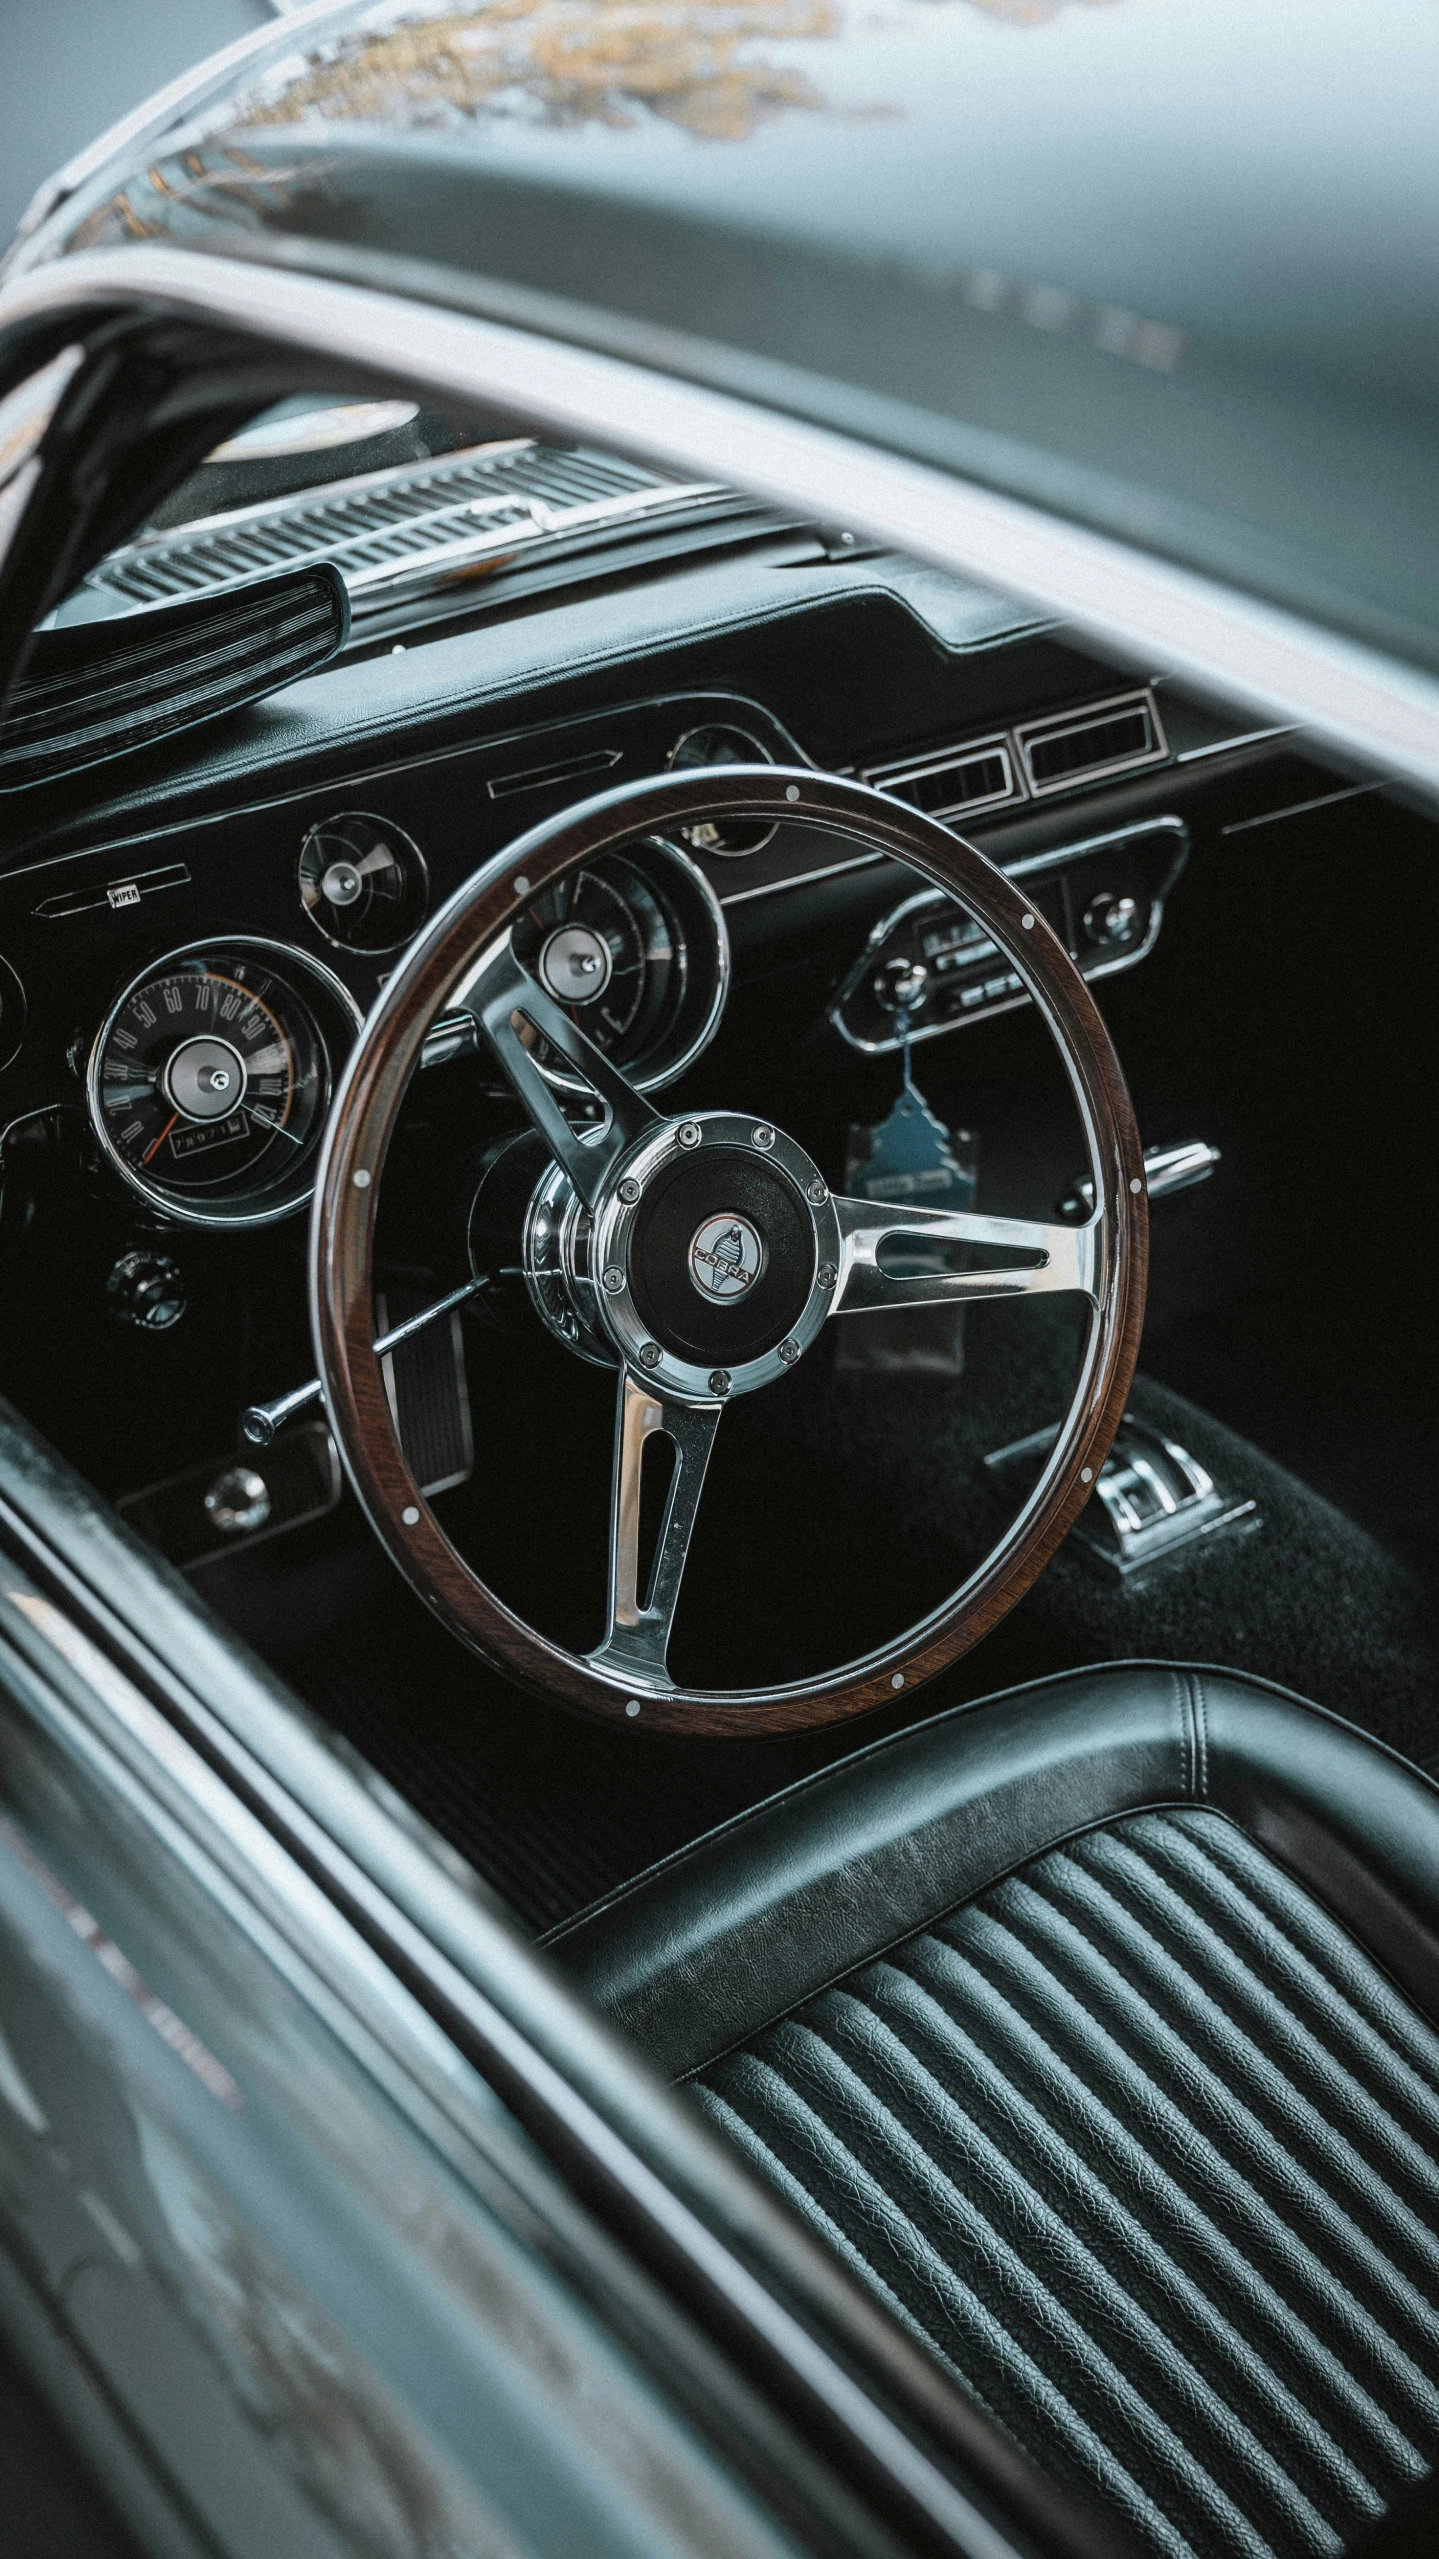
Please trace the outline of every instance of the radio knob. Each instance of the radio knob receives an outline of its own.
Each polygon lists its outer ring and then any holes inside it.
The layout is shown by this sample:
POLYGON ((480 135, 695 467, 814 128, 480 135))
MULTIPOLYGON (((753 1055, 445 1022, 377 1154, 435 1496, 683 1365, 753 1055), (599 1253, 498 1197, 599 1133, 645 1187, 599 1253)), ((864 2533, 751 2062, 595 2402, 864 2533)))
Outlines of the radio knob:
POLYGON ((1086 939, 1100 948, 1120 946, 1134 938, 1139 914, 1138 902, 1133 896, 1101 891, 1090 900, 1084 912, 1083 922, 1086 939))
POLYGON ((886 1012, 913 1014, 923 1006, 927 996, 929 972, 923 961, 898 956, 885 962, 873 979, 873 991, 877 1001, 886 1012))

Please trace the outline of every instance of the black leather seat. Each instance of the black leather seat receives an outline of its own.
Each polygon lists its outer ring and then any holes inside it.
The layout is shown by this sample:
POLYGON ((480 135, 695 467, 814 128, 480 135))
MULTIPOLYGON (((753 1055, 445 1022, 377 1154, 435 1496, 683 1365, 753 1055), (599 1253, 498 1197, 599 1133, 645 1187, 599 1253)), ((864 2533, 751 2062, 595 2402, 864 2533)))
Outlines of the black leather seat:
POLYGON ((1096 2499, 1156 2553, 1328 2553, 1358 2544, 1439 2460, 1439 1976, 1439 1787, 1337 1718, 1257 1683, 1216 1672, 1143 1665, 1081 1673, 950 1714, 872 1746, 715 1832, 558 1931, 549 1942, 574 1979, 667 2069, 1050 2475, 1096 2499))

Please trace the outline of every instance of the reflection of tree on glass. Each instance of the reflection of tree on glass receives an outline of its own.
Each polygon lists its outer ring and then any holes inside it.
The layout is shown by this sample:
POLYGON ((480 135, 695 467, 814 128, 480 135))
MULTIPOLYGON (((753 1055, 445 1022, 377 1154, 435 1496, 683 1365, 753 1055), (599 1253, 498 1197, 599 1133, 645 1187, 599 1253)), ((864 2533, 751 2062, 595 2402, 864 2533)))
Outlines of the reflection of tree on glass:
MULTIPOLYGON (((240 110, 240 124, 289 122, 311 117, 430 126, 481 115, 552 126, 591 124, 626 127, 651 114, 707 140, 740 140, 785 109, 825 110, 829 102, 802 69, 759 56, 757 45, 833 39, 844 33, 845 13, 835 0, 653 0, 491 0, 491 5, 403 21, 388 29, 316 43, 300 75, 255 97, 240 110)), ((969 0, 969 4, 1020 27, 1049 21, 1067 7, 1106 5, 1106 0, 969 0)), ((886 112, 889 102, 876 97, 871 111, 886 112)))

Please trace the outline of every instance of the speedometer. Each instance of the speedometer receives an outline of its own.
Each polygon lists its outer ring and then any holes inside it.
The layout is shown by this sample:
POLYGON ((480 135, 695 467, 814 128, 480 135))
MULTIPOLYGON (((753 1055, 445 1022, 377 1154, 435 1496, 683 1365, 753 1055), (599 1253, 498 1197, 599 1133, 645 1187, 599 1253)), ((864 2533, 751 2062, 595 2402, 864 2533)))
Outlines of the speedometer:
POLYGON ((336 979, 306 956, 240 937, 224 945, 179 950, 122 990, 96 1041, 88 1074, 91 1115, 100 1144, 114 1166, 142 1196, 187 1222, 220 1225, 265 1223, 301 1206, 313 1187, 314 1162, 337 1063, 357 1028, 358 1012, 336 979))

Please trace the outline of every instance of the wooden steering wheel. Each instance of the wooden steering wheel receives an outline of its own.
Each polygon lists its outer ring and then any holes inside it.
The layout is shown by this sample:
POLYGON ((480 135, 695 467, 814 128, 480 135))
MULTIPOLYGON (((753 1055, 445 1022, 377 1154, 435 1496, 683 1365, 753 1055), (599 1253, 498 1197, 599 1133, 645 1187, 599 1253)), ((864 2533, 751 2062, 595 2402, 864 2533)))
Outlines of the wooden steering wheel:
POLYGON ((320 1166, 311 1233, 311 1313, 327 1412, 351 1482, 377 1534, 416 1590, 460 1640, 514 1680, 581 1711, 651 1730, 727 1737, 813 1728, 876 1708, 955 1661, 1014 1606, 1061 1542, 1089 1493, 1126 1405, 1143 1313, 1147 1228, 1142 1152, 1129 1097, 1108 1033, 1075 965, 1021 887, 946 828, 858 783, 798 769, 733 766, 660 776, 608 791, 543 823, 487 863, 435 917, 385 989, 351 1056, 334 1105, 320 1166), (801 1146, 772 1124, 733 1110, 667 1116, 640 1094, 514 957, 510 929, 529 901, 569 869, 644 837, 702 823, 782 820, 806 823, 903 862, 962 901, 1026 986, 1061 1054, 1087 1145, 1094 1212, 1078 1227, 837 1197, 801 1146), (1033 1490, 996 1547, 945 1603, 891 1642, 825 1676, 745 1691, 678 1688, 667 1674, 668 1643, 709 1454, 728 1401, 770 1385, 807 1354, 826 1321, 872 1309, 1058 1292, 1088 1301, 1088 1335, 1070 1408, 1033 1490), (588 1656, 566 1652, 509 1610, 457 1551, 419 1489, 403 1455, 373 1343, 372 1265, 379 1189, 401 1102, 437 1016, 468 1011, 553 1161, 547 1179, 557 1279, 590 1346, 618 1369, 607 1634, 588 1656), (658 1431, 673 1442, 674 1466, 648 1589, 638 1588, 640 1473, 647 1440, 658 1431), (893 1277, 881 1259, 887 1238, 995 1249, 1008 1266, 893 1277), (576 1128, 522 1031, 547 1041, 601 1109, 589 1127, 576 1128))

